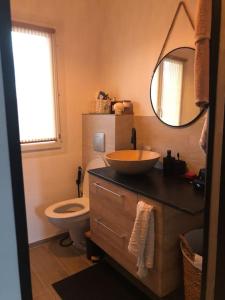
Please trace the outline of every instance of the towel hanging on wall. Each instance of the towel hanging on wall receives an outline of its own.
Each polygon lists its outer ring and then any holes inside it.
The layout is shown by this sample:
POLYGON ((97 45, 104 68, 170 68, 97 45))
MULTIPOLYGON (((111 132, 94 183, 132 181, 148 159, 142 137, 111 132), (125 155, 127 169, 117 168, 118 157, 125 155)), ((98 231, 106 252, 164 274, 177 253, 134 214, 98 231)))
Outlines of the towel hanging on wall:
POLYGON ((209 100, 209 80, 210 46, 211 27, 212 7, 212 0, 198 0, 197 7, 196 15, 195 38, 196 51, 195 52, 195 93, 196 105, 205 108, 208 106, 209 100))

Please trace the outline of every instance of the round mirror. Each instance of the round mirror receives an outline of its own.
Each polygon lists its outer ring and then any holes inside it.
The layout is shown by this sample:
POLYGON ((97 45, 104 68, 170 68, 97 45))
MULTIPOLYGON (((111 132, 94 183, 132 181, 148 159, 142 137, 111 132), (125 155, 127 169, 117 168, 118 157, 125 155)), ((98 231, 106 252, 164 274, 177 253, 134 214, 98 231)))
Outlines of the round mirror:
POLYGON ((164 56, 155 69, 152 77, 150 94, 151 102, 153 109, 157 117, 164 123, 170 126, 180 127, 189 125, 199 118, 203 111, 203 109, 198 107, 195 105, 194 90, 194 59, 195 49, 184 47, 173 50, 165 56, 164 56))

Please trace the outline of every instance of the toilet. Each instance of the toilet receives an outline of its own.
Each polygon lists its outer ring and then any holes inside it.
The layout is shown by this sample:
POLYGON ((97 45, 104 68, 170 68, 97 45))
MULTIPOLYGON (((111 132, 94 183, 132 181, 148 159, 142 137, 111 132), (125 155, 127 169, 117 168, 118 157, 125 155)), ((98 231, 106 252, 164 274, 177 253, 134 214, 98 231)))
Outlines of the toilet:
POLYGON ((80 249, 84 249, 85 245, 84 232, 89 230, 90 226, 89 217, 89 181, 88 170, 98 168, 105 167, 105 163, 103 159, 97 158, 98 159, 91 160, 88 164, 84 175, 83 186, 83 196, 80 198, 76 198, 58 202, 48 207, 45 211, 45 215, 48 217, 49 221, 58 227, 69 231, 70 237, 75 247, 80 249))

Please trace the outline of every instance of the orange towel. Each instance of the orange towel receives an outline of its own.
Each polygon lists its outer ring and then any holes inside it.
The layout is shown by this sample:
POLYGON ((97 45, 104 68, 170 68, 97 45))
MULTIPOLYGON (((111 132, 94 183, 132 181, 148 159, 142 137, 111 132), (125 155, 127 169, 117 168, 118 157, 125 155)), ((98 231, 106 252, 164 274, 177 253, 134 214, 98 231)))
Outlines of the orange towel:
POLYGON ((210 39, 211 33, 211 27, 212 7, 212 0, 198 0, 196 15, 196 19, 195 38, 195 42, 198 42, 199 40, 206 39, 210 39))
POLYGON ((195 91, 196 105, 203 107, 207 106, 209 99, 209 67, 210 55, 209 44, 211 33, 211 22, 212 0, 198 0, 196 19, 195 40, 196 47, 195 56, 195 91))

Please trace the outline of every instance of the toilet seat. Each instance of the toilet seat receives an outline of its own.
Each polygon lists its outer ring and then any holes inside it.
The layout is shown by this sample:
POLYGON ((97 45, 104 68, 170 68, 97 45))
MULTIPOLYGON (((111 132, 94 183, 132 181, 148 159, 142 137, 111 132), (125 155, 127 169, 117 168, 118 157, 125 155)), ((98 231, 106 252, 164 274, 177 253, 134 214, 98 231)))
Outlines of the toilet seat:
POLYGON ((68 220, 75 217, 79 217, 84 216, 84 215, 89 213, 89 198, 87 197, 84 197, 80 198, 76 198, 63 201, 54 204, 48 207, 45 211, 46 216, 50 218, 59 219, 63 219, 68 220), (76 206, 76 211, 71 211, 73 210, 73 206, 76 206), (69 209, 69 211, 66 210, 69 209))
POLYGON ((45 209, 45 214, 47 217, 49 222, 62 230, 69 232, 70 237, 76 247, 83 249, 85 243, 84 234, 86 231, 90 230, 90 219, 89 194, 89 177, 88 170, 102 167, 106 167, 104 161, 102 158, 97 158, 90 161, 87 165, 83 181, 83 188, 82 190, 83 194, 83 198, 76 198, 62 201, 51 205, 45 209))

